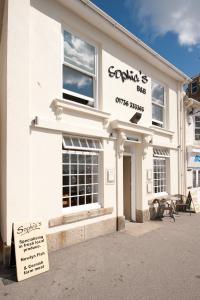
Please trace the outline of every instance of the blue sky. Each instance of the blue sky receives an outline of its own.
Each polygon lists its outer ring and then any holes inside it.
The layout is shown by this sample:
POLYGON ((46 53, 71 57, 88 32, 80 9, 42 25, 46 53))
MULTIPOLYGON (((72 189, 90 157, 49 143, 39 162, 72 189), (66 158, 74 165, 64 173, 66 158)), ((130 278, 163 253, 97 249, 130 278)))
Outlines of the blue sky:
POLYGON ((135 35, 178 68, 188 75, 192 76, 200 73, 200 18, 199 14, 200 10, 200 0, 168 0, 170 1, 161 0, 91 0, 95 4, 135 35))

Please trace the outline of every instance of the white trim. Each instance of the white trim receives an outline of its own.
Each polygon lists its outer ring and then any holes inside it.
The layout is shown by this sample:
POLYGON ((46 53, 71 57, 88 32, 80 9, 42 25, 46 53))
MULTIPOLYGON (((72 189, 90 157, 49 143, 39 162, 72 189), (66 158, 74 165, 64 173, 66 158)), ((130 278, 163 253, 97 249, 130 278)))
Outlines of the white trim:
POLYGON ((95 108, 93 108, 89 106, 74 102, 71 101, 66 99, 55 99, 53 102, 53 103, 56 108, 58 107, 62 107, 63 109, 70 110, 85 114, 85 116, 88 115, 92 116, 96 118, 103 119, 109 119, 111 115, 110 114, 99 110, 95 108))
MULTIPOLYGON (((130 132, 134 134, 136 133, 137 134, 148 135, 152 135, 154 131, 146 127, 136 124, 126 122, 122 121, 116 119, 111 122, 111 128, 117 130, 125 131, 126 132, 130 132)), ((127 143, 127 140, 126 141, 127 143)))
POLYGON ((136 163, 136 156, 134 151, 135 149, 134 145, 131 149, 132 150, 131 157, 131 217, 132 221, 136 221, 136 167, 135 169, 136 163))
POLYGON ((96 129, 82 125, 83 124, 79 125, 69 124, 69 122, 59 121, 54 121, 44 118, 36 116, 34 119, 30 121, 31 125, 31 127, 46 129, 53 131, 59 132, 63 134, 64 133, 73 135, 77 135, 77 132, 79 135, 83 135, 86 137, 93 137, 109 139, 109 133, 108 133, 104 130, 96 129))
POLYGON ((87 204, 78 206, 74 206, 65 208, 62 208, 63 212, 63 213, 67 214, 65 213, 70 213, 75 212, 84 211, 92 209, 101 208, 101 205, 98 203, 93 203, 91 204, 87 204))
POLYGON ((148 128, 152 129, 156 134, 157 132, 163 134, 170 136, 173 136, 175 132, 167 130, 167 129, 155 126, 156 125, 152 125, 148 128))

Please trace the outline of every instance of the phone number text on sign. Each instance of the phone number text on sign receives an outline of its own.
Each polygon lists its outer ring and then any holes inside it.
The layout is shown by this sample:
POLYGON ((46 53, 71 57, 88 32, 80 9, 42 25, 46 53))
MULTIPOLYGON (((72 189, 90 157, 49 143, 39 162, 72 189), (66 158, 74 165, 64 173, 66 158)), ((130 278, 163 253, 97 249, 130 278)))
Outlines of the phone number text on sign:
POLYGON ((142 112, 144 111, 144 107, 137 104, 121 98, 117 97, 115 98, 115 102, 124 106, 129 107, 142 112))

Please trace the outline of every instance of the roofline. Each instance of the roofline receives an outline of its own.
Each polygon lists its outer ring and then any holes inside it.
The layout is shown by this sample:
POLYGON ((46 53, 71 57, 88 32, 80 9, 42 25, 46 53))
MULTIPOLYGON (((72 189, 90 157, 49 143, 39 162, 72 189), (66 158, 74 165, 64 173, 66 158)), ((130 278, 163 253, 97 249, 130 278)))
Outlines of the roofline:
POLYGON ((180 70, 167 60, 143 42, 133 34, 115 20, 106 13, 101 9, 90 1, 88 0, 78 0, 80 1, 86 5, 91 9, 110 23, 124 34, 142 47, 148 52, 152 55, 156 57, 157 59, 163 63, 169 68, 180 76, 185 80, 183 81, 191 81, 191 78, 180 70))

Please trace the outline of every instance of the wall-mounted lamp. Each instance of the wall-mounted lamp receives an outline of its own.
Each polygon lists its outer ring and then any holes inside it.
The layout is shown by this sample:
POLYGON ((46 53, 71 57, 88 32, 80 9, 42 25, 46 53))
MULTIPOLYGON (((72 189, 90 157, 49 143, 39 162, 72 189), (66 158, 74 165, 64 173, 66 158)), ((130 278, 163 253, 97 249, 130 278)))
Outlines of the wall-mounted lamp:
POLYGON ((138 122, 141 118, 142 114, 138 112, 136 112, 130 120, 131 123, 137 124, 138 122))

